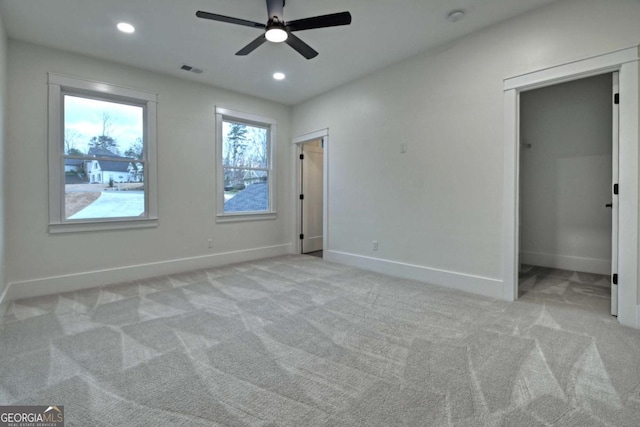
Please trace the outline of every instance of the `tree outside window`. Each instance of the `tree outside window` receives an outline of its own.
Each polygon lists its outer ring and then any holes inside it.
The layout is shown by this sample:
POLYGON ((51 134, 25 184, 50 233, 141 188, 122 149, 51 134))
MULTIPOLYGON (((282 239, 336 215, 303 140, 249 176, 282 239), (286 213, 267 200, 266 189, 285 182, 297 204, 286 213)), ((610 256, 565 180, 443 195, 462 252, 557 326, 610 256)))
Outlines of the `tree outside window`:
POLYGON ((268 182, 269 178, 268 159, 268 128, 255 126, 231 121, 223 121, 223 133, 224 137, 222 154, 223 158, 225 201, 225 212, 263 212, 269 210, 269 203, 268 182))

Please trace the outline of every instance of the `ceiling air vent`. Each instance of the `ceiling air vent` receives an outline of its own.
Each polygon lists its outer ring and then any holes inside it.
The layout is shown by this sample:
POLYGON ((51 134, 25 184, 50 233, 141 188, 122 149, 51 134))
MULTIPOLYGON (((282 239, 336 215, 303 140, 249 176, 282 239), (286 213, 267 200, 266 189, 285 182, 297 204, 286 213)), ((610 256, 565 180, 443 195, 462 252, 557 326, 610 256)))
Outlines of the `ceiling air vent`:
POLYGON ((203 70, 199 68, 185 64, 180 67, 181 71, 182 70, 190 72, 197 74, 199 74, 203 73, 203 70))

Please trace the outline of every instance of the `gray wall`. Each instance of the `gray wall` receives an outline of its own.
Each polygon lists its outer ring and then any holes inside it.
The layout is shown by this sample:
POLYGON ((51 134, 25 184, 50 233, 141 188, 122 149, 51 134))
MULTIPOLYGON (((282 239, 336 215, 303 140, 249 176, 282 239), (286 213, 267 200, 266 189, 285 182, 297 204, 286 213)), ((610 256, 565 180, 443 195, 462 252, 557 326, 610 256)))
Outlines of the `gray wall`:
POLYGON ((62 51, 11 40, 9 44, 9 100, 6 169, 8 184, 7 199, 8 239, 11 243, 7 256, 7 272, 12 298, 47 292, 58 292, 70 287, 98 285, 102 282, 125 281, 170 271, 190 269, 290 251, 292 238, 292 152, 289 139, 291 107, 204 85, 62 51), (47 72, 70 75, 158 93, 158 195, 159 224, 158 228, 54 235, 48 233, 47 110, 47 72), (215 106, 276 119, 278 126, 275 157, 277 169, 277 220, 216 224, 215 125, 215 106), (208 239, 213 239, 213 247, 208 249, 208 239))
POLYGON ((611 200, 612 166, 612 76, 608 74, 523 93, 521 97, 521 141, 532 148, 521 147, 521 189, 520 193, 521 221, 521 263, 603 274, 611 274, 611 209, 605 207, 611 200))
POLYGON ((563 0, 382 70, 294 107, 294 136, 329 127, 330 133, 329 162, 330 200, 329 207, 328 254, 334 259, 496 296, 502 296, 504 121, 503 80, 510 77, 640 44, 640 3, 636 0, 563 0), (371 240, 379 240, 379 252, 372 251, 371 240), (400 154, 401 143, 407 143, 407 154, 400 154))
POLYGON ((6 287, 6 271, 5 248, 6 244, 5 229, 5 199, 6 195, 5 186, 5 176, 6 172, 5 161, 5 154, 6 116, 7 94, 7 41, 2 17, 0 15, 0 163, 2 171, 0 173, 0 316, 3 314, 2 297, 6 287))

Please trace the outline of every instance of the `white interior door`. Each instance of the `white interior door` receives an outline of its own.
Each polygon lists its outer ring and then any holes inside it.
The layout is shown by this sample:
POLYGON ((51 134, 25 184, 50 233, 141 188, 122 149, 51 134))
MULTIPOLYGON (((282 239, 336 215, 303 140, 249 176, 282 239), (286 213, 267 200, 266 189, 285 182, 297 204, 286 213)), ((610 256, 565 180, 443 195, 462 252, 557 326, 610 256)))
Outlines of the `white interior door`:
POLYGON ((616 99, 619 93, 619 72, 613 72, 613 92, 614 96, 613 109, 613 118, 612 127, 613 131, 612 142, 613 149, 612 154, 612 216, 612 255, 611 278, 611 315, 618 316, 618 244, 619 222, 619 207, 617 190, 619 179, 619 106, 616 99))
POLYGON ((323 250, 323 166, 324 150, 322 146, 322 139, 307 143, 302 145, 302 152, 303 156, 302 163, 302 185, 301 185, 303 197, 302 204, 302 253, 308 253, 323 250))

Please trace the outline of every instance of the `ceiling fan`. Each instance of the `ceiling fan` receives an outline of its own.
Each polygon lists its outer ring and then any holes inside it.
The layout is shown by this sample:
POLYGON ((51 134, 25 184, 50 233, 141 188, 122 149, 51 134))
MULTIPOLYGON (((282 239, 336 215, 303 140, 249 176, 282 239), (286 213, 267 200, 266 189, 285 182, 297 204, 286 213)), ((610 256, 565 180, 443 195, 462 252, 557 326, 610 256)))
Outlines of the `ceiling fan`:
POLYGON ((236 53, 236 55, 246 56, 266 41, 270 41, 276 43, 285 42, 308 60, 317 56, 318 52, 292 33, 298 31, 320 28, 347 25, 351 24, 351 16, 350 12, 344 12, 312 17, 286 22, 283 18, 283 11, 285 4, 285 0, 266 0, 268 16, 267 25, 255 22, 197 10, 196 16, 200 18, 246 26, 266 30, 263 34, 236 53))

